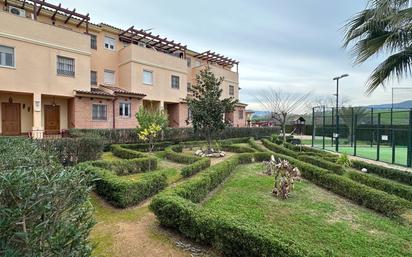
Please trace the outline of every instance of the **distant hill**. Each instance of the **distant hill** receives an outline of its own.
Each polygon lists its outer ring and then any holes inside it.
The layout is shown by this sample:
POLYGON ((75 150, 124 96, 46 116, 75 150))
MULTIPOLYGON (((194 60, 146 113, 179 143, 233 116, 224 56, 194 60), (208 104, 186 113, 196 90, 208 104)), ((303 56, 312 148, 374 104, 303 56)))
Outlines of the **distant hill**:
MULTIPOLYGON (((404 101, 399 103, 395 103, 393 107, 395 109, 408 109, 412 108, 412 100, 407 100, 409 101, 404 101)), ((391 103, 389 104, 371 105, 367 106, 368 108, 381 109, 388 109, 392 108, 392 104, 391 103)))
POLYGON ((269 113, 271 112, 265 111, 255 111, 253 116, 256 117, 265 117, 271 114, 269 113))

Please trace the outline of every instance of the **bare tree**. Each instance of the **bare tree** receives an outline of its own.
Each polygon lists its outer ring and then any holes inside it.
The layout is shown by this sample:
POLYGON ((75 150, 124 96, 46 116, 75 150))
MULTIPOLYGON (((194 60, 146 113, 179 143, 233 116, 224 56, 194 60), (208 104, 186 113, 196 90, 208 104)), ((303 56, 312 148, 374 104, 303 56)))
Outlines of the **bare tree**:
MULTIPOLYGON (((320 96, 313 97, 310 102, 309 100, 306 105, 307 110, 311 113, 313 107, 319 107, 323 106, 328 107, 335 107, 336 105, 336 96, 330 95, 318 95, 320 96)), ((350 102, 348 97, 342 96, 344 97, 340 97, 339 102, 339 106, 340 108, 347 105, 350 102)))
POLYGON ((291 115, 297 112, 302 112, 306 105, 310 100, 311 93, 302 94, 291 92, 289 92, 274 88, 269 88, 261 91, 257 97, 257 101, 261 104, 263 108, 272 113, 272 118, 280 123, 282 128, 283 137, 283 141, 286 142, 286 123, 288 122, 291 115))

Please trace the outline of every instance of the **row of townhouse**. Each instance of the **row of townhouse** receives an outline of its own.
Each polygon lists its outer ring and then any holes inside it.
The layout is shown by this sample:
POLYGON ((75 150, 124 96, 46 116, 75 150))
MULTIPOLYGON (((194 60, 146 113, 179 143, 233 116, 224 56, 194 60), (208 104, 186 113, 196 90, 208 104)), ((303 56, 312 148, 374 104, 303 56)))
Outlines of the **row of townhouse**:
MULTIPOLYGON (((208 64, 216 75, 225 78, 222 84, 223 97, 233 97, 239 100, 239 89, 238 62, 210 51, 201 53, 190 50, 184 45, 133 27, 123 30, 103 23, 97 24, 90 23, 89 16, 40 0, 0 0, 0 135, 11 135, 30 134, 34 137, 41 137, 45 134, 54 134, 70 128, 134 128, 138 125, 134 115, 141 106, 156 109, 163 109, 168 113, 170 127, 190 127, 190 113, 184 99, 191 95, 190 88, 200 70, 208 64)), ((243 127, 247 125, 245 108, 246 104, 239 103, 233 113, 227 113, 225 119, 236 127, 243 127)))

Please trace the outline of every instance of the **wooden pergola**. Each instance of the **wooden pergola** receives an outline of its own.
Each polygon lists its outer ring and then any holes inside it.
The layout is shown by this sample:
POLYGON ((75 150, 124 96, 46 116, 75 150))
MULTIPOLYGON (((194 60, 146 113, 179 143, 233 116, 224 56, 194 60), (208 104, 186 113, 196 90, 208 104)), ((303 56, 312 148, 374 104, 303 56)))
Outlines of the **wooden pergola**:
POLYGON ((204 52, 195 56, 195 57, 208 62, 209 63, 213 63, 224 66, 231 66, 235 65, 238 67, 239 62, 230 58, 224 56, 216 53, 209 50, 209 51, 204 52))
POLYGON ((76 9, 70 10, 66 8, 62 8, 60 4, 56 5, 49 3, 44 0, 20 0, 21 4, 20 6, 7 1, 9 0, 4 0, 6 6, 10 5, 18 8, 25 9, 26 4, 33 5, 33 18, 36 20, 42 9, 46 9, 53 12, 51 18, 54 22, 56 19, 56 15, 59 14, 67 17, 64 20, 65 25, 70 19, 75 19, 77 23, 76 26, 79 27, 84 23, 86 24, 86 34, 90 33, 89 32, 89 23, 90 19, 89 14, 84 15, 77 12, 76 13, 76 9))
POLYGON ((142 29, 140 30, 135 29, 133 25, 132 27, 119 33, 119 40, 123 42, 134 44, 139 44, 139 43, 143 44, 148 48, 153 48, 157 50, 165 53, 172 54, 179 51, 184 59, 186 56, 187 46, 180 43, 177 43, 173 40, 169 40, 166 38, 162 38, 158 35, 154 35, 150 32, 148 32, 142 29))

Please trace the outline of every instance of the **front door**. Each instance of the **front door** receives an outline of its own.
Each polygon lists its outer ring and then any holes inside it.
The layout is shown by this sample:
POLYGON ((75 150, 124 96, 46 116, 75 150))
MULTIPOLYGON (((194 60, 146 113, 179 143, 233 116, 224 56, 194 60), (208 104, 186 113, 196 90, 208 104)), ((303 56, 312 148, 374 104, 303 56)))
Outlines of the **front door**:
POLYGON ((2 112, 1 110, 2 118, 2 134, 6 136, 11 136, 20 135, 21 133, 21 120, 20 103, 2 103, 1 106, 2 112))
POLYGON ((44 106, 45 112, 45 121, 44 119, 45 125, 45 131, 48 135, 49 134, 59 133, 60 129, 60 111, 59 106, 46 105, 44 106))

